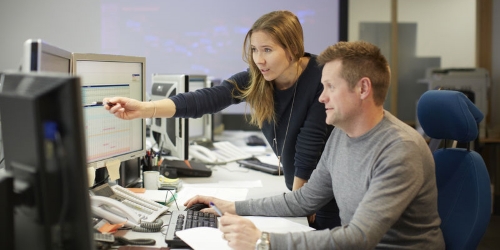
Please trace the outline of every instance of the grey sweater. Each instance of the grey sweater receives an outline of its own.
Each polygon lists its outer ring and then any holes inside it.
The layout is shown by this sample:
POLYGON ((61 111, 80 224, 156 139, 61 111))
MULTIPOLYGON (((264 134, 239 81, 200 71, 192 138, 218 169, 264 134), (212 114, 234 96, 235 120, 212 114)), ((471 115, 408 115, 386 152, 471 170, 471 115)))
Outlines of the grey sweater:
POLYGON ((342 226, 329 230, 282 234, 271 234, 271 249, 444 249, 444 242, 440 228, 440 220, 437 209, 437 190, 433 157, 424 139, 414 130, 385 110, 385 118, 371 130, 360 137, 350 139, 341 129, 334 129, 326 145, 325 150, 317 167, 308 183, 298 190, 274 197, 236 202, 236 212, 240 215, 287 216, 304 216, 311 213, 335 196, 339 207, 342 226))

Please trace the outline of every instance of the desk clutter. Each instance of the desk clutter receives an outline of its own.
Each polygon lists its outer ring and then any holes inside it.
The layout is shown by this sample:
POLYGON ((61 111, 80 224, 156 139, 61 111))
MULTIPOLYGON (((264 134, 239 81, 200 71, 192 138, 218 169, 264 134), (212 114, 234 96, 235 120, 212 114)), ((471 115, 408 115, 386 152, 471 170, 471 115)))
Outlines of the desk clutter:
POLYGON ((160 170, 160 174, 170 178, 185 177, 210 177, 212 174, 212 170, 206 167, 206 165, 202 163, 186 160, 172 160, 164 159, 161 163, 160 170))
POLYGON ((168 207, 146 198, 140 196, 129 190, 118 185, 111 186, 106 183, 91 189, 91 208, 94 215, 115 224, 121 224, 139 231, 158 231, 163 223, 162 221, 158 221, 159 217, 168 211, 168 207))
POLYGON ((160 175, 159 178, 159 189, 166 190, 174 190, 176 191, 182 187, 182 180, 178 178, 173 178, 173 179, 165 177, 166 176, 160 175))

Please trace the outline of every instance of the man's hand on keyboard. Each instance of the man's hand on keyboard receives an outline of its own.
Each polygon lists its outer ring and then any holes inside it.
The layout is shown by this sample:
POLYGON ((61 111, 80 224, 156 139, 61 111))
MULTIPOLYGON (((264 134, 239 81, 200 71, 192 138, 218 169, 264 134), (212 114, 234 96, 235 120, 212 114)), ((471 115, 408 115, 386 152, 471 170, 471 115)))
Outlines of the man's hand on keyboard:
MULTIPOLYGON (((184 207, 189 207, 195 204, 200 203, 206 204, 209 205, 212 201, 215 205, 222 213, 223 214, 227 212, 235 214, 235 203, 230 201, 223 200, 212 197, 206 196, 202 196, 198 195, 193 197, 184 203, 184 207)), ((206 212, 214 214, 218 216, 217 212, 212 208, 210 207, 211 208, 206 208, 199 211, 204 212, 206 212)))

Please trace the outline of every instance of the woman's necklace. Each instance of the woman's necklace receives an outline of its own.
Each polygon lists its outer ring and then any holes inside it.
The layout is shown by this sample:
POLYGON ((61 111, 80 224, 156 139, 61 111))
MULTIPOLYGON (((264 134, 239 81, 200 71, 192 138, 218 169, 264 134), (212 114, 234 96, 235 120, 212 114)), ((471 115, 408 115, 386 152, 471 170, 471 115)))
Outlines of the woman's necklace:
POLYGON ((279 177, 281 174, 280 169, 281 171, 281 157, 283 153, 284 148, 287 137, 288 130, 290 123, 293 110, 294 102, 297 89, 298 81, 298 77, 295 83, 295 87, 292 102, 291 108, 290 110, 290 114, 287 126, 286 128, 285 137, 282 145, 281 152, 278 151, 278 146, 276 136, 277 138, 276 127, 276 122, 274 125, 274 136, 273 143, 276 149, 276 152, 278 160, 278 173, 279 177))

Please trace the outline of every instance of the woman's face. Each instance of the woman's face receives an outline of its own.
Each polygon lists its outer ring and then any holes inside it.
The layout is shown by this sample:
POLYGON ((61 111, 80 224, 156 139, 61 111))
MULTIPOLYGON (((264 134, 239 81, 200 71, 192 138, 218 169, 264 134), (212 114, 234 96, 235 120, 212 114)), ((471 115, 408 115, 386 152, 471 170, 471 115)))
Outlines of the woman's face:
POLYGON ((253 60, 267 81, 274 81, 278 84, 283 83, 287 83, 294 80, 296 77, 296 72, 294 71, 294 67, 291 67, 292 63, 292 58, 283 47, 274 41, 270 35, 262 31, 258 31, 253 33, 250 39, 253 60))

